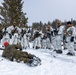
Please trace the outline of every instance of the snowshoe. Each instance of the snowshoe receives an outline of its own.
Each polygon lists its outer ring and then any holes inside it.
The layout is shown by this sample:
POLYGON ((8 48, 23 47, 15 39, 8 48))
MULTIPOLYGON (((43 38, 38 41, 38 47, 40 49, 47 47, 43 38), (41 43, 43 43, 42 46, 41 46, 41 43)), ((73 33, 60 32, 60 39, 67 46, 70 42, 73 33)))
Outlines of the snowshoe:
POLYGON ((36 66, 41 65, 41 59, 35 56, 34 55, 33 59, 31 59, 27 62, 27 66, 28 64, 31 68, 32 67, 36 66))

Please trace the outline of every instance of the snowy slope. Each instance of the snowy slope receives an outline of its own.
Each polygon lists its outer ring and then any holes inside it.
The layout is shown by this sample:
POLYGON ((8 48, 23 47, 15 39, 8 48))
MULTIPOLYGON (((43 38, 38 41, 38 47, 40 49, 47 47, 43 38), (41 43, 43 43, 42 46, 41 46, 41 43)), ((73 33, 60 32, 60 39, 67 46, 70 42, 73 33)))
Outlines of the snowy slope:
POLYGON ((12 62, 2 57, 1 56, 3 51, 1 49, 0 52, 0 75, 76 75, 76 57, 74 56, 59 55, 55 58, 52 56, 50 50, 40 49, 37 50, 33 49, 26 49, 28 50, 23 50, 28 52, 34 54, 39 57, 42 61, 41 60, 42 65, 35 67, 30 67, 25 64, 21 62, 22 63, 18 63, 14 61, 15 62, 12 62), (1 60, 2 59, 4 60, 1 60))

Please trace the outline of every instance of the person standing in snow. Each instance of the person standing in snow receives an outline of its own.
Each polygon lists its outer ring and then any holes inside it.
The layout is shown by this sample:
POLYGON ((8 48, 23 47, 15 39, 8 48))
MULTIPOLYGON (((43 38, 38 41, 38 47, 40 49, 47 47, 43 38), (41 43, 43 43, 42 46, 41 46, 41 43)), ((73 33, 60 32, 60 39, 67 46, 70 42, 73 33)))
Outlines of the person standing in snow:
POLYGON ((16 22, 14 22, 13 25, 8 27, 7 30, 10 35, 12 32, 12 31, 17 30, 19 34, 21 31, 21 30, 16 24, 16 22))
POLYGON ((51 44, 51 31, 53 30, 52 26, 48 25, 47 28, 47 29, 46 33, 48 38, 49 38, 51 44))
POLYGON ((39 31, 37 31, 34 33, 33 40, 34 38, 33 44, 33 48, 37 49, 41 48, 41 33, 40 35, 39 31))
POLYGON ((25 49, 29 47, 29 42, 27 37, 26 30, 22 30, 20 39, 21 41, 21 45, 23 49, 25 49))
POLYGON ((31 30, 29 28, 27 32, 26 35, 27 33, 27 38, 30 43, 31 39, 31 30))
POLYGON ((66 36, 67 48, 68 51, 67 55, 75 55, 74 48, 74 41, 76 30, 72 23, 72 22, 68 21, 70 22, 67 22, 67 25, 68 27, 66 31, 65 30, 66 36))
POLYGON ((47 34, 44 34, 42 38, 41 44, 43 45, 41 45, 43 49, 52 49, 52 44, 51 46, 50 40, 47 36, 47 34))
POLYGON ((9 42, 10 44, 10 37, 8 32, 4 32, 3 37, 1 41, 2 46, 5 46, 3 45, 4 43, 5 42, 9 42))
POLYGON ((18 44, 18 42, 19 38, 18 40, 19 37, 17 29, 16 28, 13 32, 12 37, 12 43, 10 44, 16 44, 14 45, 18 44))
POLYGON ((47 45, 46 43, 47 47, 48 48, 53 50, 52 40, 53 42, 52 37, 52 35, 51 34, 53 30, 52 26, 48 25, 47 28, 47 32, 46 30, 47 37, 46 41, 47 45))
POLYGON ((56 33, 55 39, 56 43, 56 49, 55 47, 56 51, 62 51, 62 47, 61 43, 63 42, 63 37, 65 28, 64 24, 63 26, 61 21, 58 21, 57 25, 58 23, 58 25, 57 29, 53 31, 56 33))

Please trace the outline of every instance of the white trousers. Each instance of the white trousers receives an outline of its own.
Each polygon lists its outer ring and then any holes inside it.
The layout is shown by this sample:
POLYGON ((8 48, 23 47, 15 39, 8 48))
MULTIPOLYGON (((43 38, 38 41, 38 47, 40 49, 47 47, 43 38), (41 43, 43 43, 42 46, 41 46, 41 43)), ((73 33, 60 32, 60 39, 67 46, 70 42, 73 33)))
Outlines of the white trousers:
POLYGON ((36 39, 35 37, 33 44, 34 48, 36 48, 36 46, 41 48, 41 39, 42 38, 38 37, 36 39))
POLYGON ((70 41, 71 37, 66 37, 67 45, 67 49, 69 52, 74 53, 74 42, 72 42, 70 41))

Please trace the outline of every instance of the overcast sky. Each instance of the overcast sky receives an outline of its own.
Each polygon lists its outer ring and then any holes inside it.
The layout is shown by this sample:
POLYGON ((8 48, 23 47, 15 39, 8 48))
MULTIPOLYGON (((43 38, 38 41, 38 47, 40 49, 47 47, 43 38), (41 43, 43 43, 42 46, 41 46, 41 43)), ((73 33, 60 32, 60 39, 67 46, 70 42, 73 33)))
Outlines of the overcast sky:
MULTIPOLYGON (((56 19, 60 19, 62 21, 67 20, 67 21, 71 19, 71 18, 76 19, 76 0, 23 0, 24 2, 23 7, 23 11, 27 13, 27 15, 26 15, 28 18, 28 23, 30 26, 33 22, 37 22, 42 21, 43 23, 47 23, 49 20, 51 22, 56 19)), ((0 0, 0 5, 1 3, 1 2, 4 0, 0 0)))

